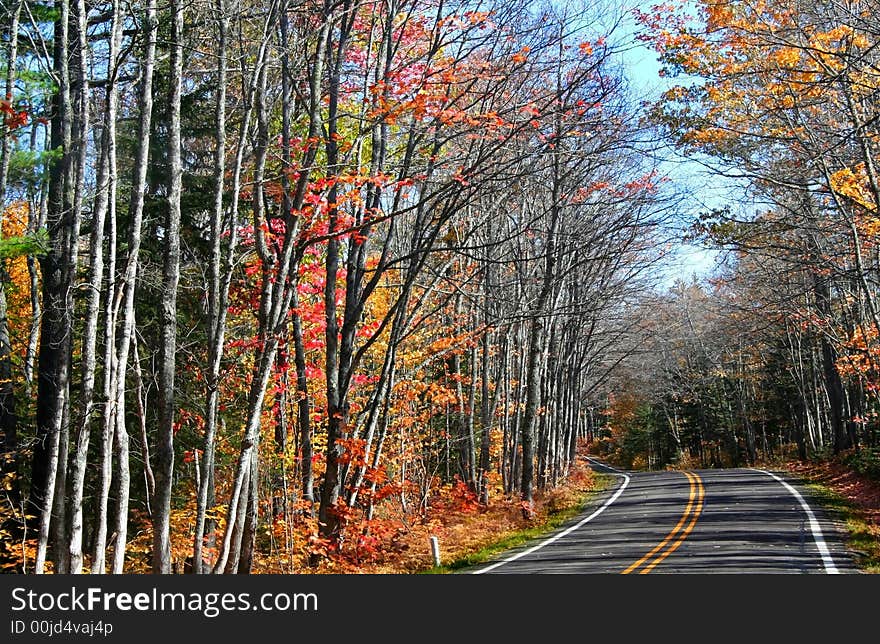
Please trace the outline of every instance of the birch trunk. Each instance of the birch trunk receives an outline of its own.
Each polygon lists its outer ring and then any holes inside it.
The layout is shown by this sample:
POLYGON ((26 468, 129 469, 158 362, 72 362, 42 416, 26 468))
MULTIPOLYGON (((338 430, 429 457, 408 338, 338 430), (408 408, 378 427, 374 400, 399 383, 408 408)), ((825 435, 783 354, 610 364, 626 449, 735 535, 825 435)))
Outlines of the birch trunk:
MULTIPOLYGON (((203 552, 209 498, 213 498, 213 472, 215 456, 215 440, 218 422, 219 394, 218 387, 225 335, 228 295, 231 276, 231 255, 235 248, 237 236, 237 205, 239 194, 239 182, 244 146, 239 146, 233 171, 232 212, 228 229, 230 237, 225 266, 220 266, 223 255, 221 240, 224 233, 224 209, 226 134, 227 43, 229 24, 225 0, 217 0, 215 7, 218 39, 217 66, 217 91, 215 103, 214 205, 210 226, 211 253, 208 304, 208 361, 204 455, 205 472, 199 486, 193 556, 193 573, 200 574, 204 571, 203 552)), ((245 139, 250 112, 246 109, 241 140, 245 139)))
MULTIPOLYGON (((108 54, 109 65, 106 92, 106 101, 101 139, 101 150, 97 178, 97 189, 90 241, 90 264, 82 355, 82 379, 80 399, 80 416, 77 428, 76 452, 71 475, 71 525, 69 543, 70 573, 77 574, 82 573, 83 561, 82 545, 83 517, 82 503, 94 401, 97 338, 104 267, 103 241, 105 237, 105 225, 107 213, 116 198, 115 156, 116 152, 116 123, 118 107, 118 96, 115 65, 120 46, 122 20, 115 2, 108 54)), ((83 0, 78 0, 83 12, 80 16, 81 41, 84 46, 86 23, 83 0)), ((108 372, 105 365, 105 381, 109 381, 108 372)), ((83 82, 87 85, 87 77, 83 82)))
MULTIPOLYGON (((129 441, 126 423, 126 377, 130 352, 130 341, 135 325, 134 295, 139 262, 145 191, 151 136, 151 122, 153 101, 152 90, 158 21, 155 0, 149 0, 141 29, 145 31, 145 44, 139 100, 138 146, 133 166, 133 177, 129 210, 130 222, 127 257, 121 282, 115 294, 114 327, 119 327, 112 386, 111 409, 112 428, 105 427, 104 439, 108 450, 111 441, 118 465, 117 490, 117 508, 115 520, 115 542, 113 552, 112 573, 123 573, 127 538, 129 496, 130 492, 129 441)), ((96 553, 103 552, 107 538, 105 529, 96 541, 96 553)), ((102 497, 110 492, 102 483, 102 497)))

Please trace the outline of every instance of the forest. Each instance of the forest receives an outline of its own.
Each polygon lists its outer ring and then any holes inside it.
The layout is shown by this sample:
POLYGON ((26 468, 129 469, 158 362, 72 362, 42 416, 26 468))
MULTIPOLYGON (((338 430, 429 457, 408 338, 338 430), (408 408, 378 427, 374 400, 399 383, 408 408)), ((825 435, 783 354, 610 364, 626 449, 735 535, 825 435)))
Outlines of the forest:
POLYGON ((608 3, 477 0, 136 0, 2 0, 0 165, 0 569, 18 573, 345 573, 398 549, 406 533, 449 515, 505 507, 527 525, 562 486, 581 480, 587 451, 629 468, 744 466, 775 459, 846 458, 847 468, 879 474, 880 182, 877 169, 880 62, 876 1, 702 0, 629 9, 608 3), (696 164, 714 181, 737 182, 737 196, 702 209, 670 167, 677 158, 696 164), (662 95, 647 97, 623 60, 636 47, 648 48, 659 61, 662 95), (676 261, 681 243, 703 244, 724 256, 712 276, 692 279, 676 261))

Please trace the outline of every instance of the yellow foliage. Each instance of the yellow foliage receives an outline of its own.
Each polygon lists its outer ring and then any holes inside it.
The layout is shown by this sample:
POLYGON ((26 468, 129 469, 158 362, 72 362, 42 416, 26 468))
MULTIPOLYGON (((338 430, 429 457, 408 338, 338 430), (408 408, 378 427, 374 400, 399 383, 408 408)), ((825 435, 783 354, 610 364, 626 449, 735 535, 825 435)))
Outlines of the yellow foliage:
POLYGON ((863 164, 859 164, 853 168, 844 168, 831 175, 830 188, 839 195, 857 204, 868 211, 876 212, 877 205, 868 185, 867 175, 863 164))
POLYGON ((771 63, 783 68, 793 67, 799 63, 801 54, 800 55, 800 50, 793 47, 785 47, 776 51, 771 54, 769 60, 771 63))
POLYGON ((858 227, 861 234, 866 237, 874 238, 880 236, 880 218, 873 216, 866 216, 858 220, 858 227))
MULTIPOLYGON (((26 351, 32 318, 30 278, 26 256, 19 256, 6 261, 6 271, 9 281, 5 284, 7 303, 7 316, 13 348, 13 355, 24 357, 26 351)), ((30 214, 28 202, 22 200, 13 202, 5 208, 0 219, 0 233, 1 237, 23 236, 27 231, 30 214)))

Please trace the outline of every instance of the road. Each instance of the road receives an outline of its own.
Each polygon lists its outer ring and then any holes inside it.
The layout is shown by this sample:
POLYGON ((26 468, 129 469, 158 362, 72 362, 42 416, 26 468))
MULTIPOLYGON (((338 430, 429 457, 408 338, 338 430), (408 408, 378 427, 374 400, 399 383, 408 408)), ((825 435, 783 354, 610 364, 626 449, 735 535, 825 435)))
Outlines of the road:
POLYGON ((610 574, 805 573, 830 574, 858 572, 850 555, 844 547, 841 534, 803 489, 776 473, 755 469, 702 470, 683 472, 622 472, 593 461, 596 471, 612 471, 617 477, 617 484, 592 503, 582 516, 544 539, 503 555, 467 572, 478 574, 610 574))

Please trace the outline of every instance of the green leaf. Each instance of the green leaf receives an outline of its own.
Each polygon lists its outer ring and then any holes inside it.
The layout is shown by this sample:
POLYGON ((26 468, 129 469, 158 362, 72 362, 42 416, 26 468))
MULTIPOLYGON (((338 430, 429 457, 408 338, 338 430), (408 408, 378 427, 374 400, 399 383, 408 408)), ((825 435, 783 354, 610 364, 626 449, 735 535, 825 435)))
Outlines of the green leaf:
POLYGON ((0 259, 4 260, 29 255, 44 255, 48 252, 49 246, 49 240, 48 233, 44 228, 34 233, 21 236, 13 236, 0 239, 0 259))

